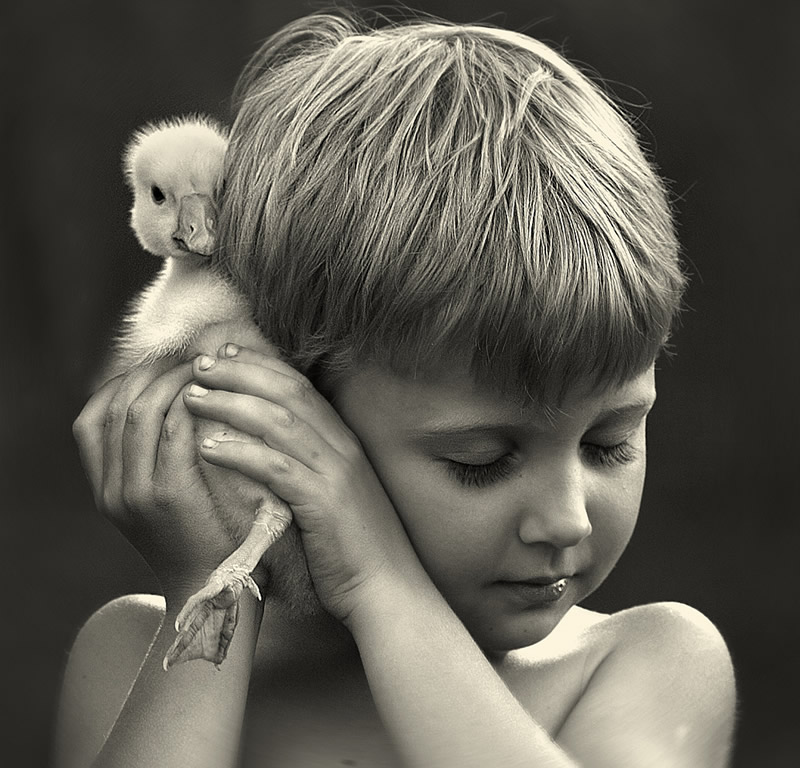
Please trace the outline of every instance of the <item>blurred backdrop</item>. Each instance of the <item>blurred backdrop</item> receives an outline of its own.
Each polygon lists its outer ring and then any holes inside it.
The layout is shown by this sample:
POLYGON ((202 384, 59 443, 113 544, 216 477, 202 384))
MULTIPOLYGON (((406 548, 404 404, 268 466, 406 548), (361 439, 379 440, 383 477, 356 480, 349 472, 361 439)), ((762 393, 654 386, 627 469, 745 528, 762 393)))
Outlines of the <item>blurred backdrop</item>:
MULTIPOLYGON (((797 416, 797 141, 798 131, 796 38, 800 30, 799 6, 791 1, 731 4, 722 0, 418 0, 416 8, 457 21, 485 20, 538 35, 598 72, 641 122, 645 141, 671 186, 692 283, 674 359, 659 366, 659 403, 650 423, 650 468, 640 523, 628 552, 590 606, 607 611, 653 600, 679 600, 695 605, 717 623, 730 645, 739 678, 741 709, 735 765, 742 768, 796 765, 798 591, 797 416)), ((154 578, 124 539, 95 510, 71 439, 70 424, 87 397, 87 385, 125 301, 155 272, 157 261, 140 251, 127 227, 128 196, 121 176, 120 153, 133 128, 153 118, 201 109, 227 121, 228 99, 238 71, 261 40, 289 20, 320 6, 287 1, 139 0, 133 3, 44 0, 2 10, 0 51, 3 67, 0 233, 3 350, 2 529, 4 584, 2 719, 7 765, 46 765, 57 689, 68 649, 82 621, 104 602, 125 592, 157 590, 154 578)))

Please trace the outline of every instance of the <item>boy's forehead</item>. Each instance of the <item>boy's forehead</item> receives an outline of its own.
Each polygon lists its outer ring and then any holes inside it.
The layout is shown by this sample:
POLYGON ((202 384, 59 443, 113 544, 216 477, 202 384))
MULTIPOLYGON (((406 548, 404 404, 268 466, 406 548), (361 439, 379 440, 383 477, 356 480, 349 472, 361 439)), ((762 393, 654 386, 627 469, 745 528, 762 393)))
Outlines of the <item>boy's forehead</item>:
POLYGON ((594 386, 588 383, 578 383, 567 388, 566 395, 557 404, 539 403, 526 396, 505 393, 487 381, 479 381, 471 372, 468 364, 449 361, 447 365, 413 373, 398 373, 384 366, 374 364, 358 365, 340 381, 336 395, 337 406, 357 410, 367 408, 378 417, 415 426, 422 431, 439 427, 445 429, 450 421, 453 426, 518 420, 552 422, 556 416, 565 417, 610 412, 632 406, 650 407, 655 399, 654 365, 620 385, 594 386))

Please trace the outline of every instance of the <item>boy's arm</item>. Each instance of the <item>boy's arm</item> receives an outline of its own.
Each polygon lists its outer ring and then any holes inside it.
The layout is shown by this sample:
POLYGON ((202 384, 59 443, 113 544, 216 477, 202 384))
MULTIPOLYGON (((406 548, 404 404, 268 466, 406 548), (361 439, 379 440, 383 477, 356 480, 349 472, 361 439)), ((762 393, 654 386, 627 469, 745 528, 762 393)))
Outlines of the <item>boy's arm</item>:
POLYGON ((262 608, 248 595, 240 602, 238 632, 222 671, 203 661, 189 662, 165 673, 161 663, 175 636, 174 620, 187 598, 203 586, 209 572, 226 557, 234 546, 200 472, 195 443, 195 427, 180 394, 192 378, 191 366, 166 360, 141 367, 108 382, 92 396, 74 424, 74 434, 96 503, 144 557, 158 579, 166 596, 166 612, 160 629, 149 624, 149 651, 139 639, 121 637, 100 613, 83 631, 70 660, 64 702, 76 711, 62 713, 59 762, 64 766, 191 766, 221 768, 236 765, 243 713, 262 608), (89 677, 94 677, 100 695, 89 694, 85 706, 73 688, 89 677), (128 689, 112 661, 115 648, 125 663, 128 689), (113 707, 113 715, 98 714, 98 701, 106 699, 113 707))
POLYGON ((182 602, 176 599, 162 620, 153 599, 126 597, 113 603, 94 615, 81 631, 68 661, 60 704, 56 740, 55 768, 126 766, 148 767, 186 765, 214 768, 237 765, 240 732, 261 611, 260 604, 248 596, 241 601, 239 626, 224 666, 219 670, 205 661, 182 664, 165 673, 162 667, 163 656, 174 638, 173 621, 182 602))
POLYGON ((714 768, 728 764, 735 700, 730 657, 717 631, 703 616, 684 606, 648 606, 628 612, 626 628, 615 627, 622 640, 600 665, 554 742, 517 702, 441 598, 420 584, 405 599, 396 582, 354 617, 351 628, 358 643, 375 701, 392 735, 412 765, 431 766, 582 766, 617 768, 652 766, 667 768, 714 768))
POLYGON ((384 724, 410 768, 484 768, 488 765, 525 768, 576 768, 582 763, 575 762, 521 706, 425 573, 416 578, 408 571, 404 575, 386 582, 385 589, 361 603, 362 608, 346 622, 358 645, 373 697, 384 724))
POLYGON ((164 599, 155 595, 127 595, 111 601, 93 614, 80 630, 69 654, 60 693, 54 743, 55 768, 72 768, 89 765, 99 752, 129 693, 162 622, 164 614, 164 599))

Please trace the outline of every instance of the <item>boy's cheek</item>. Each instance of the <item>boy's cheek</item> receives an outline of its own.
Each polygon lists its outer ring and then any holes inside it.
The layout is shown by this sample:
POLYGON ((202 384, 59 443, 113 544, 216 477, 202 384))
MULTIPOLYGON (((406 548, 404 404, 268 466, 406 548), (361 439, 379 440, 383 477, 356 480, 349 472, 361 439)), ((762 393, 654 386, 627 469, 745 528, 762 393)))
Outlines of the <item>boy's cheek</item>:
POLYGON ((601 506, 597 505, 589 509, 589 518, 592 525, 592 532, 586 541, 591 552, 593 565, 605 576, 611 570, 626 548, 633 534, 638 517, 640 496, 637 492, 629 496, 625 494, 618 494, 613 504, 601 506))

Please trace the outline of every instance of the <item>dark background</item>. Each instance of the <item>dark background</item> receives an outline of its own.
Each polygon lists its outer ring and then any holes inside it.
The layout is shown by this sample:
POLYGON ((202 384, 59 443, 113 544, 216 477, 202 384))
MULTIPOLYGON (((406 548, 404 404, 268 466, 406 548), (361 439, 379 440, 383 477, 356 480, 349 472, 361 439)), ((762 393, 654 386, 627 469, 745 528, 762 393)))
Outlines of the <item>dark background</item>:
MULTIPOLYGON (((590 606, 608 611, 653 600, 680 600, 700 608, 719 626, 731 648, 739 680, 741 711, 735 765, 764 767, 796 765, 798 600, 797 408, 797 196, 798 77, 796 49, 800 5, 790 2, 729 3, 722 0, 509 0, 420 2, 418 8, 458 21, 487 20, 539 36, 595 69, 643 121, 645 138, 675 196, 681 238, 693 277, 675 359, 659 366, 659 403, 650 425, 650 468, 640 524, 631 547, 590 606)), ((313 6, 288 2, 52 2, 2 11, 0 49, 3 71, 0 218, 3 406, 2 481, 4 575, 2 639, 4 755, 14 765, 45 765, 57 689, 68 649, 82 621, 103 602, 126 592, 156 590, 156 584, 137 554, 94 509, 71 439, 70 425, 87 397, 87 382, 125 300, 155 271, 156 261, 141 253, 127 227, 128 198, 120 173, 120 153, 131 131, 149 119, 200 109, 227 120, 227 101, 237 73, 261 39, 313 6)))

